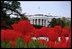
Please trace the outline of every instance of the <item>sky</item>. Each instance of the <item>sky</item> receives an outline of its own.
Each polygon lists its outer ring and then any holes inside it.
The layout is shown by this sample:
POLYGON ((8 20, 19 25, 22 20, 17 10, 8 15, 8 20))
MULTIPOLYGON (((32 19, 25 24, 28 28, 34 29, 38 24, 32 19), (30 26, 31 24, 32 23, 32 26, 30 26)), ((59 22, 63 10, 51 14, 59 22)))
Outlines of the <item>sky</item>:
POLYGON ((20 7, 21 5, 22 13, 26 13, 26 15, 30 15, 39 14, 43 14, 55 16, 64 17, 71 17, 71 1, 18 1, 21 3, 20 7))

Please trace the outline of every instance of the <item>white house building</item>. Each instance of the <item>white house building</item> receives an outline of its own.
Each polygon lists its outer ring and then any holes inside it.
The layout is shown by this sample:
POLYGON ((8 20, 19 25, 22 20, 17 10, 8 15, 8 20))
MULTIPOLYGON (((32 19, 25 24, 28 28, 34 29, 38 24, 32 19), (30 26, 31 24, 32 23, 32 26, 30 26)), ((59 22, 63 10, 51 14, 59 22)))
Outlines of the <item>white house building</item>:
POLYGON ((51 23, 52 18, 60 18, 56 16, 46 15, 40 14, 36 14, 34 15, 27 15, 28 20, 29 19, 31 24, 38 25, 46 26, 46 28, 49 24, 50 21, 51 23))
MULTIPOLYGON (((53 18, 63 18, 59 16, 46 15, 40 14, 36 14, 34 15, 26 15, 26 16, 30 21, 31 24, 38 25, 46 26, 47 27, 53 18)), ((66 18, 66 20, 71 21, 71 18, 66 18)), ((20 18, 19 15, 18 18, 20 18)), ((13 17, 12 16, 12 18, 13 18, 13 17)))

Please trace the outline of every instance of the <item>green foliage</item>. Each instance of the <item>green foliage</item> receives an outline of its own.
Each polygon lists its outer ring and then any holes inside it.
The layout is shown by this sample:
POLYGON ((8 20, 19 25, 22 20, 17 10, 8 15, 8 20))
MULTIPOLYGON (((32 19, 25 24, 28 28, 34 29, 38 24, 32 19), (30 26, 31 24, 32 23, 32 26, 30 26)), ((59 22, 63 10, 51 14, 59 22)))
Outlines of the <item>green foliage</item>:
POLYGON ((43 27, 44 26, 38 25, 32 25, 36 28, 40 28, 39 29, 43 27))
POLYGON ((65 21, 64 21, 59 18, 55 21, 57 21, 57 25, 61 25, 63 28, 65 25, 65 21))
POLYGON ((49 25, 51 26, 49 27, 54 27, 56 24, 56 20, 57 19, 53 18, 49 25))
MULTIPOLYGON (((16 44, 15 48, 47 48, 46 45, 39 44, 38 41, 39 40, 33 40, 29 43, 28 44, 24 42, 21 38, 19 38, 16 40, 16 44)), ((1 42, 1 48, 11 48, 11 46, 9 42, 1 42)))
POLYGON ((2 8, 1 13, 1 17, 4 18, 8 16, 9 16, 15 12, 16 13, 18 14, 16 15, 21 14, 19 12, 21 11, 20 2, 16 1, 1 1, 1 10, 2 8), (9 14, 6 13, 9 12, 9 14))
POLYGON ((28 44, 28 48, 46 48, 46 45, 39 44, 38 41, 39 40, 33 40, 28 44))
POLYGON ((65 27, 67 27, 71 28, 71 23, 72 22, 68 21, 66 22, 65 23, 65 27))
POLYGON ((11 48, 11 46, 9 42, 1 42, 1 48, 11 48))
POLYGON ((63 28, 65 25, 65 21, 64 21, 59 18, 57 19, 53 18, 49 25, 51 26, 49 27, 54 27, 56 25, 61 25, 63 28))
POLYGON ((20 2, 16 1, 1 1, 1 24, 2 22, 1 28, 4 28, 2 29, 6 28, 10 28, 10 27, 13 22, 13 21, 10 17, 10 15, 12 15, 16 13, 17 15, 21 15, 20 12, 21 11, 20 2), (7 14, 8 11, 9 14, 7 14), (4 22, 3 23, 3 21, 4 21, 4 22))
POLYGON ((16 40, 16 48, 24 48, 24 43, 22 39, 20 38, 16 40))

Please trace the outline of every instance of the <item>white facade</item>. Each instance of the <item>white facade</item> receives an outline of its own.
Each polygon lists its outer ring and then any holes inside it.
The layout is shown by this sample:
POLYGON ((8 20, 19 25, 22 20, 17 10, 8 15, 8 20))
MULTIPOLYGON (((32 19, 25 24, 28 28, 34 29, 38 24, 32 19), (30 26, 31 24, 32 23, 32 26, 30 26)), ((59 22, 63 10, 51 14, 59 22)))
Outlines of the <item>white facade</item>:
POLYGON ((30 23, 36 25, 34 24, 39 25, 46 26, 46 28, 49 24, 50 21, 51 23, 52 18, 56 18, 54 16, 50 16, 39 14, 35 14, 37 15, 29 15, 27 16, 30 21, 30 23))

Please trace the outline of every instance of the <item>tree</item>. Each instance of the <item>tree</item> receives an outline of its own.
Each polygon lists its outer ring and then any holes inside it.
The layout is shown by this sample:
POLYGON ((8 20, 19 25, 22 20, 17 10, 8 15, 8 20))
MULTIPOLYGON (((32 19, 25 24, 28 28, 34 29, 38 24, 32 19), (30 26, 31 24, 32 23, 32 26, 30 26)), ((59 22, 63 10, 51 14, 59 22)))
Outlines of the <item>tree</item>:
POLYGON ((54 27, 56 24, 56 18, 53 18, 50 23, 50 25, 49 23, 50 27, 54 27))
MULTIPOLYGON (((1 12, 3 13, 0 14, 6 14, 7 17, 8 16, 12 15, 10 14, 15 14, 15 13, 21 16, 24 16, 19 12, 21 11, 20 2, 16 1, 1 1, 1 10, 2 8, 1 12), (9 14, 6 13, 9 12, 9 14)), ((0 15, 3 17, 4 16, 5 16, 6 15, 0 15)))
POLYGON ((61 18, 59 18, 55 21, 57 21, 56 25, 61 25, 63 28, 65 25, 65 21, 61 20, 61 18))
POLYGON ((65 21, 61 20, 61 18, 56 18, 58 19, 54 18, 53 18, 49 25, 51 26, 49 27, 54 27, 56 25, 61 25, 63 28, 65 25, 65 21))
POLYGON ((71 22, 67 19, 69 18, 62 17, 62 21, 64 22, 64 27, 69 27, 70 29, 71 25, 71 22))
POLYGON ((16 1, 1 1, 1 26, 5 26, 6 28, 7 24, 6 26, 8 20, 10 23, 9 19, 10 21, 10 15, 18 15, 25 18, 27 17, 23 17, 25 16, 19 12, 21 12, 20 2, 16 1))

